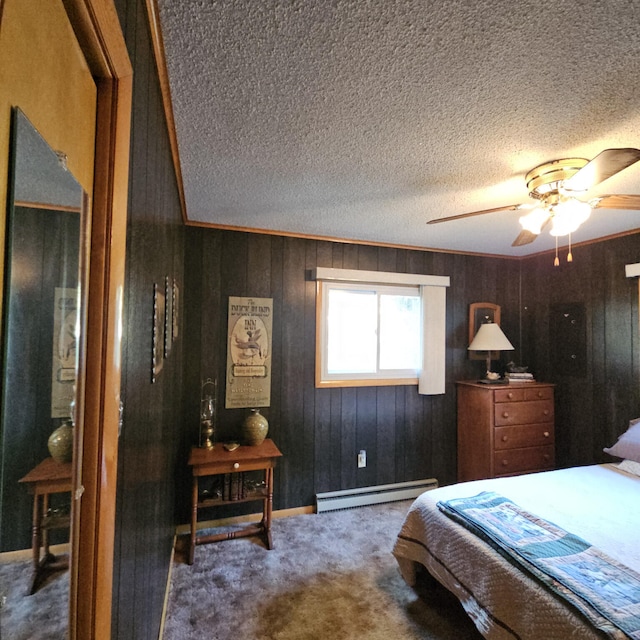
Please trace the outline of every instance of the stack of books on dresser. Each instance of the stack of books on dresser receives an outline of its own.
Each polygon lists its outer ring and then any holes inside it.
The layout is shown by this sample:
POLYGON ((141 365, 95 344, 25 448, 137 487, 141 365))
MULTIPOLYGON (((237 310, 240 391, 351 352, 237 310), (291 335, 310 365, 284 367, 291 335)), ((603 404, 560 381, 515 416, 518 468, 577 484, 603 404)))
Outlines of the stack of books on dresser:
POLYGON ((505 377, 510 383, 531 382, 535 382, 533 374, 528 372, 517 373, 511 372, 506 372, 505 377))

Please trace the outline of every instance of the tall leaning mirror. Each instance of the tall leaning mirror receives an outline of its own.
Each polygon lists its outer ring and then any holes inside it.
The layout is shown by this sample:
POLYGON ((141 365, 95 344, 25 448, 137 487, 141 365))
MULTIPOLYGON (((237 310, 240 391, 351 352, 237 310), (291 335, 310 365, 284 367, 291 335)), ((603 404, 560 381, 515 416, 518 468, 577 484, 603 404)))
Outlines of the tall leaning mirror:
POLYGON ((12 115, 11 150, 7 216, 2 332, 2 387, 0 419, 0 554, 17 560, 1 564, 3 590, 10 592, 14 611, 6 607, 2 617, 2 637, 13 637, 11 625, 25 625, 24 616, 31 617, 45 598, 59 613, 59 619, 48 622, 59 627, 63 637, 67 622, 69 542, 73 456, 81 436, 83 384, 82 361, 85 312, 83 279, 88 198, 67 168, 63 150, 52 150, 20 109, 14 107, 12 115))

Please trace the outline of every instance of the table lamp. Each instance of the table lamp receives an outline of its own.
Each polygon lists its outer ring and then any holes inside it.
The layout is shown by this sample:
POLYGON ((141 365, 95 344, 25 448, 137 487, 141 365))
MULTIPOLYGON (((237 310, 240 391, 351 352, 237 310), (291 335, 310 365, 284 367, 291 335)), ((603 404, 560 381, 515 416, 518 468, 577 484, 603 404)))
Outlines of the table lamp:
POLYGON ((472 341, 468 346, 468 350, 473 351, 486 351, 486 377, 484 381, 489 382, 499 380, 499 374, 491 372, 491 351, 515 350, 513 346, 497 324, 493 323, 483 323, 480 327, 472 341))

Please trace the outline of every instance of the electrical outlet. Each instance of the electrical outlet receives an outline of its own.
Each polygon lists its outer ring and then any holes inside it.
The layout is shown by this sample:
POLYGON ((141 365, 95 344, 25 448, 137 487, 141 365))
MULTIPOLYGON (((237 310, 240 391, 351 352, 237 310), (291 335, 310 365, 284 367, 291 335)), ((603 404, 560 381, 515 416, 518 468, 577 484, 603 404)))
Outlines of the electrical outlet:
POLYGON ((366 467, 366 450, 360 450, 358 454, 358 468, 362 468, 366 467))

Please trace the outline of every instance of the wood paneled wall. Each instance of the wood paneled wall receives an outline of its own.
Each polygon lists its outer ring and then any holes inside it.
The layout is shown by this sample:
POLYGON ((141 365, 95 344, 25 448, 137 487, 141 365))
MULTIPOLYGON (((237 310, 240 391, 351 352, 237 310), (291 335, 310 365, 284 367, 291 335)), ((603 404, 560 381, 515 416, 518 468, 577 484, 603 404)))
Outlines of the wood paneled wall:
MULTIPOLYGON (((219 387, 220 440, 238 437, 239 426, 247 410, 224 410, 227 317, 229 296, 271 297, 274 301, 274 317, 271 406, 261 411, 270 421, 270 435, 285 454, 276 469, 275 507, 280 509, 312 505, 317 492, 434 477, 444 484, 456 479, 456 454, 455 380, 480 376, 485 362, 467 359, 469 303, 488 300, 502 306, 502 325, 514 344, 518 342, 519 325, 520 265, 518 261, 290 238, 191 227, 186 230, 188 251, 185 267, 186 365, 184 376, 186 441, 181 452, 184 460, 189 444, 197 443, 199 380, 217 376, 219 387), (447 394, 436 396, 418 396, 417 386, 316 389, 314 383, 315 351, 315 283, 308 278, 308 271, 317 266, 444 275, 452 277, 447 294, 447 394), (367 450, 367 468, 357 469, 357 452, 367 450)), ((188 505, 188 477, 181 482, 180 504, 188 505)), ((184 508, 179 515, 186 522, 187 513, 184 508)))
POLYGON ((152 49, 144 0, 119 0, 116 4, 134 69, 125 296, 122 396, 124 408, 118 455, 118 477, 112 620, 112 637, 124 640, 156 640, 158 636, 175 527, 175 477, 182 427, 182 386, 184 325, 155 383, 151 382, 153 309, 154 282, 164 289, 165 276, 175 280, 183 291, 184 231, 157 74, 152 49))
MULTIPOLYGON (((18 480, 49 454, 47 444, 50 435, 64 420, 51 418, 51 405, 53 350, 55 342, 53 321, 55 287, 78 287, 78 250, 80 239, 79 214, 16 206, 10 221, 8 236, 10 241, 11 275, 7 298, 6 347, 3 376, 4 384, 2 414, 1 483, 0 552, 31 548, 33 499, 26 486, 18 484, 18 480)), ((53 543, 67 540, 66 532, 53 532, 53 543)), ((69 507, 69 499, 63 500, 69 507)))
POLYGON ((579 465, 613 460, 601 451, 603 447, 612 445, 627 426, 630 419, 640 416, 640 377, 638 309, 638 278, 625 278, 625 264, 640 262, 640 234, 636 234, 573 249, 573 263, 565 262, 565 252, 561 252, 561 265, 553 268, 553 256, 542 255, 523 262, 523 301, 522 318, 525 348, 538 376, 556 383, 556 426, 557 460, 561 466, 579 465), (554 327, 553 313, 558 313, 558 305, 574 304, 583 307, 585 312, 586 366, 572 375, 555 366, 552 331, 554 327))
MULTIPOLYGON (((285 454, 276 471, 275 507, 283 509, 313 504, 317 492, 433 477, 445 485, 456 479, 456 430, 455 381, 481 376, 484 362, 467 358, 469 303, 481 301, 495 302, 502 307, 502 327, 517 350, 502 355, 501 366, 509 359, 528 365, 538 379, 556 383, 557 459, 559 467, 608 460, 601 448, 612 444, 631 418, 640 415, 638 304, 638 281, 624 277, 624 264, 638 261, 639 234, 574 249, 574 263, 553 267, 553 256, 547 254, 520 261, 347 244, 198 228, 187 229, 189 251, 185 262, 187 332, 185 382, 185 440, 181 455, 185 460, 188 447, 197 441, 199 382, 206 377, 219 378, 219 440, 237 437, 244 410, 224 410, 227 314, 228 296, 273 297, 274 303, 273 367, 271 406, 261 412, 270 420, 270 434, 285 454), (415 387, 316 389, 314 385, 315 337, 315 283, 308 279, 308 270, 318 266, 450 275, 451 285, 447 292, 447 352, 446 395, 419 397, 415 387), (557 304, 576 304, 585 308, 586 359, 585 376, 577 378, 554 366, 552 314, 557 304), (367 468, 358 470, 355 457, 360 449, 367 449, 367 468)), ((179 503, 188 505, 188 474, 182 475, 179 503)), ((178 516, 185 523, 188 515, 183 507, 178 516)))

